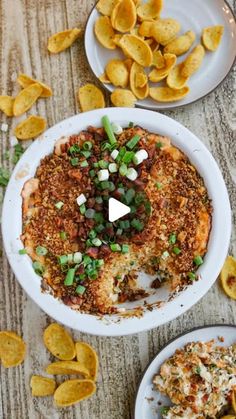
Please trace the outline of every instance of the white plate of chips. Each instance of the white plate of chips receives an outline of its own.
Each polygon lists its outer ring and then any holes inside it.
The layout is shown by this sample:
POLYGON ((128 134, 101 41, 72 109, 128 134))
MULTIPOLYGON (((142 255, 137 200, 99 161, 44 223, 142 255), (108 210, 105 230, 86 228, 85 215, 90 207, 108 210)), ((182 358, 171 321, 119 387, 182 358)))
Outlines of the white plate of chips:
MULTIPOLYGON (((188 0, 164 0, 160 16, 161 19, 171 18, 176 20, 180 25, 180 30, 175 33, 176 38, 191 30, 195 35, 195 40, 185 54, 177 56, 176 65, 185 61, 188 56, 194 49, 198 45, 202 43, 202 32, 204 28, 220 25, 223 34, 219 44, 216 50, 212 51, 205 49, 205 54, 200 67, 191 76, 186 82, 182 90, 160 91, 152 88, 167 86, 166 78, 159 82, 155 82, 148 81, 152 96, 159 100, 154 100, 149 96, 143 99, 137 99, 135 105, 141 107, 158 110, 165 109, 172 109, 192 103, 202 98, 211 92, 222 83, 232 68, 235 60, 236 52, 236 23, 235 18, 231 9, 227 2, 223 0, 195 0, 193 3, 188 0), (166 102, 166 96, 170 94, 170 98, 166 102)), ((102 15, 95 6, 88 19, 85 34, 85 48, 88 61, 93 72, 98 79, 104 74, 107 63, 112 59, 127 60, 127 58, 119 47, 112 49, 105 48, 98 40, 95 34, 95 23, 102 15)), ((119 89, 113 102, 117 106, 121 106, 124 88, 104 82, 104 78, 102 78, 104 87, 110 92, 119 89)), ((102 3, 102 11, 108 13, 109 8, 109 4, 113 3, 113 11, 115 8, 115 4, 118 0, 100 0, 102 3)), ((145 43, 149 38, 151 47, 155 49, 155 43, 152 37, 144 37, 145 43)), ((147 75, 156 68, 153 66, 143 68, 147 75)), ((125 106, 134 106, 130 98, 129 102, 125 102, 125 106)), ((115 34, 126 35, 131 32, 121 33, 115 30, 115 34)), ((105 17, 105 23, 109 25, 108 18, 111 22, 111 17, 105 17)), ((101 37, 105 36, 105 26, 103 32, 100 26, 101 37)), ((130 89, 129 80, 126 85, 125 89, 130 89)), ((132 32, 137 30, 137 20, 132 32)), ((157 51, 163 51, 164 47, 162 45, 157 51)), ((157 22, 158 16, 154 17, 154 24, 157 22)), ((120 69, 117 67, 114 71, 118 74, 120 69)), ((129 1, 124 3, 126 8, 129 1)), ((130 18, 131 12, 126 14, 130 18)), ((122 80, 120 84, 126 84, 122 80)), ((138 26, 141 23, 139 18, 138 26)), ((143 55, 147 56, 147 52, 143 55)), ((154 77, 155 80, 159 79, 154 77)))
POLYGON ((134 419, 161 419, 162 415, 161 413, 164 406, 170 406, 171 403, 169 398, 153 388, 153 381, 154 376, 159 373, 161 365, 169 358, 174 355, 175 351, 182 348, 190 342, 208 342, 214 338, 216 346, 229 346, 236 343, 236 326, 232 325, 211 325, 213 326, 208 326, 196 328, 179 336, 167 343, 160 351, 147 367, 140 383, 136 398, 134 419))

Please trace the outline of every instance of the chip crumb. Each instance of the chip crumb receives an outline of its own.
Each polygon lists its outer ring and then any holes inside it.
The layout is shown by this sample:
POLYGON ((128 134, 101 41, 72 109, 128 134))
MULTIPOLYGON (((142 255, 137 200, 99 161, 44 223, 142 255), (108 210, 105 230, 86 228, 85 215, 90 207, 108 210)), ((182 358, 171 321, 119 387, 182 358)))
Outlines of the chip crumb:
POLYGON ((4 123, 2 123, 1 126, 1 131, 3 132, 7 132, 8 130, 8 124, 4 123))

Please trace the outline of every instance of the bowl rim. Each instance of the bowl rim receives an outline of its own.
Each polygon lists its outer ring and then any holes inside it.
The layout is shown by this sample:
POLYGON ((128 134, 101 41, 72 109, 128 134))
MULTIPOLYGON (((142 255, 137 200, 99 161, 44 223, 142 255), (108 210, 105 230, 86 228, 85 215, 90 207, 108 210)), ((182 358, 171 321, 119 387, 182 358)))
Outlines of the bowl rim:
POLYGON ((136 108, 104 108, 76 115, 58 123, 46 131, 43 135, 33 142, 20 159, 13 172, 5 193, 2 216, 2 230, 4 246, 8 260, 17 279, 26 292, 48 315, 67 326, 86 333, 104 336, 118 336, 132 334, 151 329, 159 326, 178 317, 189 309, 202 298, 214 283, 224 263, 228 250, 231 232, 231 210, 227 190, 220 170, 215 160, 204 144, 192 133, 178 122, 160 113, 136 108), (21 199, 20 194, 22 187, 26 180, 33 176, 41 158, 51 153, 56 140, 62 136, 78 132, 92 123, 99 126, 101 117, 106 114, 112 120, 124 125, 131 121, 142 125, 148 129, 163 135, 169 135, 174 145, 179 146, 197 168, 204 180, 213 203, 213 226, 210 236, 209 249, 205 257, 205 261, 198 272, 207 278, 195 283, 162 307, 152 311, 146 311, 141 318, 130 317, 121 319, 117 316, 97 316, 76 312, 49 294, 42 293, 40 285, 41 278, 36 275, 32 268, 31 259, 26 255, 19 255, 18 250, 23 247, 19 237, 21 233, 21 199), (23 167, 29 171, 24 178, 19 177, 23 167), (221 232, 221 222, 224 218, 224 227, 221 232))

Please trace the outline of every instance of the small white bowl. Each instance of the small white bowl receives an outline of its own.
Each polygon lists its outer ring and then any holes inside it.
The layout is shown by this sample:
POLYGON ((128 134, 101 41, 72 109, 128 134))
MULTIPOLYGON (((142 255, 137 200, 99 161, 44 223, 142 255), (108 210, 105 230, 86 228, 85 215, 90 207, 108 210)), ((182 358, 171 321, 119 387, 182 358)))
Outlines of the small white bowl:
MULTIPOLYGON (((147 110, 124 108, 107 108, 80 114, 63 121, 51 128, 33 143, 26 151, 16 166, 14 170, 7 188, 4 201, 2 219, 2 228, 4 245, 9 262, 18 280, 27 293, 45 312, 58 321, 70 327, 86 333, 109 336, 126 335, 135 333, 157 327, 181 315, 203 297, 215 281, 221 269, 227 254, 231 231, 231 210, 226 187, 220 171, 214 159, 203 143, 186 128, 169 117, 147 110), (26 255, 19 255, 18 251, 23 247, 20 238, 22 230, 21 191, 25 181, 34 176, 41 159, 52 152, 55 141, 64 135, 70 135, 78 133, 89 125, 101 126, 101 119, 102 115, 108 115, 109 119, 123 126, 127 126, 130 121, 156 133, 170 137, 174 145, 178 147, 185 153, 204 179, 209 195, 212 200, 213 212, 212 228, 207 251, 203 264, 198 271, 202 279, 187 288, 170 301, 166 302, 159 308, 152 311, 145 311, 141 318, 115 315, 99 317, 74 311, 51 295, 41 292, 41 278, 36 275, 32 267, 32 260, 26 255)), ((156 300, 161 300, 167 292, 162 290, 157 290, 156 300)), ((143 305, 143 300, 133 303, 127 303, 126 308, 143 305)), ((146 301, 153 302, 153 297, 149 297, 146 301)))

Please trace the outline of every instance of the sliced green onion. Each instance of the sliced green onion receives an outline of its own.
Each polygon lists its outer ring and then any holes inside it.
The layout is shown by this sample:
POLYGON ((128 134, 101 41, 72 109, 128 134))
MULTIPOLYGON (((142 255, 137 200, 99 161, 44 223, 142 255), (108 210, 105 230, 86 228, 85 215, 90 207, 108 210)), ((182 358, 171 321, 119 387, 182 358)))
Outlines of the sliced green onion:
POLYGON ((94 168, 98 168, 99 166, 98 162, 94 162, 93 165, 94 168))
POLYGON ((62 208, 64 204, 62 201, 60 201, 56 203, 55 206, 56 208, 60 210, 62 208))
POLYGON ((78 144, 75 144, 71 146, 68 151, 69 153, 69 154, 73 155, 75 153, 79 153, 80 151, 80 146, 79 148, 78 144))
POLYGON ((86 150, 85 151, 81 151, 81 153, 86 159, 90 157, 91 156, 91 152, 86 150))
POLYGON ((156 142, 156 148, 162 148, 163 144, 162 142, 158 142, 157 144, 156 142))
POLYGON ((42 276, 45 271, 45 269, 43 265, 38 261, 34 261, 36 262, 33 262, 33 268, 36 274, 40 276, 42 276))
POLYGON ((109 186, 108 187, 109 191, 113 192, 116 188, 115 189, 115 184, 113 182, 109 181, 109 186))
POLYGON ((139 219, 134 218, 131 222, 131 226, 137 230, 138 231, 142 231, 144 227, 143 221, 142 223, 139 219))
POLYGON ((99 225, 95 227, 95 229, 97 233, 101 233, 105 228, 102 224, 99 224, 99 225))
POLYGON ((124 254, 129 252, 129 245, 125 244, 123 244, 122 247, 121 252, 124 254))
POLYGON ((97 235, 95 230, 93 229, 91 230, 90 230, 89 234, 89 238, 92 239, 94 239, 97 235))
POLYGON ((101 151, 110 150, 111 150, 111 144, 106 142, 102 144, 101 147, 101 151))
POLYGON ((126 176, 128 169, 126 164, 122 163, 119 169, 119 172, 121 176, 126 176))
POLYGON ((105 160, 100 160, 98 163, 100 168, 103 169, 107 169, 109 164, 109 162, 105 160))
POLYGON ((94 219, 98 224, 103 223, 104 219, 103 214, 100 212, 96 212, 94 216, 94 219))
POLYGON ((123 162, 127 164, 128 164, 132 161, 134 156, 134 152, 132 151, 126 151, 122 159, 123 162))
POLYGON ((126 153, 126 149, 125 147, 121 147, 117 156, 115 160, 118 162, 120 162, 125 154, 126 153))
POLYGON ((119 151, 116 149, 114 149, 111 154, 111 157, 115 160, 119 154, 119 151))
POLYGON ((80 194, 76 199, 77 204, 80 206, 82 206, 87 200, 84 194, 80 194))
POLYGON ((91 208, 88 208, 85 212, 85 217, 89 219, 93 219, 95 214, 95 210, 91 208))
POLYGON ((103 203, 103 200, 101 196, 97 196, 95 199, 96 203, 100 204, 103 203))
POLYGON ((132 168, 128 168, 126 175, 126 176, 129 180, 133 181, 137 179, 138 175, 137 171, 134 168, 130 167, 132 168))
POLYGON ((116 173, 118 171, 118 167, 116 163, 110 163, 108 167, 108 168, 111 174, 112 173, 116 173))
POLYGON ((117 141, 113 131, 112 128, 111 124, 109 120, 108 116, 103 116, 102 119, 102 123, 107 135, 109 140, 111 144, 115 144, 117 141))
POLYGON ((106 169, 102 169, 98 171, 98 179, 100 182, 107 181, 109 178, 109 171, 106 169))
POLYGON ((123 132, 123 128, 118 124, 113 122, 111 125, 112 129, 114 133, 114 134, 119 135, 123 132))
POLYGON ((95 169, 94 171, 93 169, 89 171, 90 178, 91 176, 92 178, 95 177, 96 173, 95 174, 95 169))
POLYGON ((138 205, 139 205, 144 202, 145 198, 143 194, 141 193, 139 193, 135 195, 134 200, 135 204, 138 205))
POLYGON ((145 149, 141 149, 137 151, 134 156, 133 159, 134 164, 137 165, 141 164, 142 162, 148 158, 148 154, 146 150, 145 149))
POLYGON ((137 134, 133 136, 126 144, 126 145, 129 149, 133 149, 137 144, 139 141, 141 137, 141 136, 137 134))
POLYGON ((73 254, 69 254, 67 255, 68 261, 69 264, 73 263, 73 254))
POLYGON ((84 150, 91 150, 93 146, 92 142, 89 141, 85 141, 82 146, 84 150))
POLYGON ((181 249, 177 248, 179 247, 174 247, 173 249, 173 253, 177 255, 179 255, 181 253, 181 249))
POLYGON ((48 252, 46 248, 42 246, 37 246, 36 249, 36 254, 39 256, 45 256, 48 252))
POLYGON ((117 190, 118 193, 122 195, 126 194, 125 193, 125 189, 123 187, 119 187, 117 190))
POLYGON ((93 240, 92 238, 92 244, 97 247, 100 247, 102 245, 102 241, 98 238, 94 238, 93 240))
POLYGON ((119 228, 118 228, 116 232, 116 235, 121 236, 123 231, 123 229, 119 228))
POLYGON ((88 255, 84 255, 83 258, 83 262, 84 266, 88 265, 92 260, 88 255))
POLYGON ((75 252, 73 255, 73 262, 77 264, 80 263, 81 263, 82 259, 82 253, 80 252, 75 252))
POLYGON ((134 127, 134 123, 133 122, 129 122, 129 126, 130 128, 134 127))
POLYGON ((80 209, 80 213, 83 215, 84 215, 86 211, 86 208, 85 204, 82 204, 79 209, 80 209))
POLYGON ((196 266, 199 266, 203 264, 203 260, 201 256, 196 256, 193 261, 196 266))
POLYGON ((161 257, 163 260, 167 259, 170 255, 168 251, 164 251, 161 256, 161 257))
POLYGON ((190 280, 195 280, 196 278, 196 274, 192 272, 189 272, 187 275, 190 280))
POLYGON ((86 290, 86 287, 82 286, 83 285, 78 285, 76 289, 76 293, 80 295, 83 295, 86 290))
POLYGON ((117 252, 121 251, 121 246, 117 243, 114 243, 110 244, 110 247, 113 252, 117 252))
POLYGON ((171 244, 175 244, 176 242, 176 234, 175 233, 171 233, 169 237, 169 243, 171 244))
POLYGON ((155 186, 156 186, 158 190, 162 189, 163 185, 161 183, 157 182, 156 182, 155 186))
POLYGON ((79 274, 79 279, 80 281, 84 281, 86 278, 86 274, 82 273, 84 274, 79 274))
POLYGON ((125 195, 125 197, 127 205, 129 205, 135 196, 135 190, 131 188, 129 189, 128 190, 125 195))
POLYGON ((66 277, 64 281, 64 285, 69 286, 71 286, 72 285, 74 280, 75 274, 76 269, 74 268, 72 268, 68 270, 66 277))
POLYGON ((80 162, 80 167, 87 167, 89 165, 87 161, 88 160, 82 160, 84 161, 80 162))
POLYGON ((71 157, 70 162, 72 166, 77 166, 79 162, 79 158, 72 158, 71 157))
POLYGON ((67 238, 67 233, 64 231, 60 231, 60 237, 62 240, 66 240, 67 238))
POLYGON ((128 220, 122 220, 119 222, 119 226, 120 228, 125 230, 130 228, 130 221, 128 220))
POLYGON ((62 255, 58 257, 58 260, 60 265, 64 265, 67 264, 68 260, 68 256, 66 255, 62 255))
POLYGON ((104 260, 102 259, 97 259, 95 262, 96 266, 99 267, 103 266, 104 264, 104 260))
POLYGON ((102 190, 110 189, 109 188, 110 182, 107 180, 103 180, 105 181, 102 181, 100 185, 101 185, 102 190))
POLYGON ((22 248, 24 249, 21 249, 17 252, 21 255, 27 254, 27 253, 26 249, 22 248))

